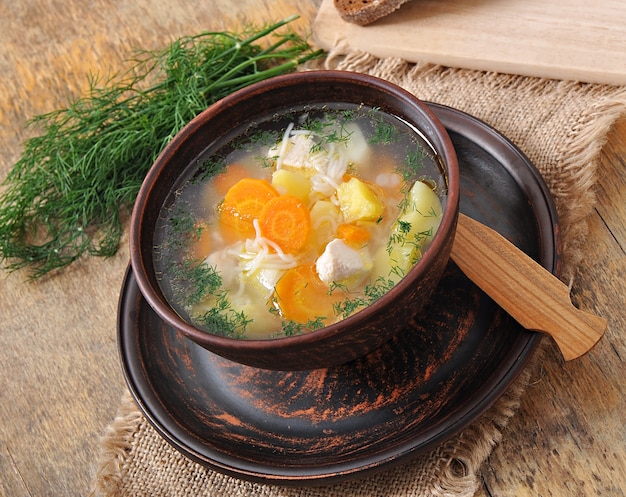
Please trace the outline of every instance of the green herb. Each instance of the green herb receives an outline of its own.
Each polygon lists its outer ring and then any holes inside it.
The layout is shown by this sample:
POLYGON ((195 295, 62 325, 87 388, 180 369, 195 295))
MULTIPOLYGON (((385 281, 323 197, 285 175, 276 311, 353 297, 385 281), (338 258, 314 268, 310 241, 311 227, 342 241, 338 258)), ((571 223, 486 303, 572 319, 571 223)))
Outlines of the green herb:
POLYGON ((236 338, 244 338, 246 326, 253 320, 247 318, 243 311, 237 312, 230 307, 230 303, 226 300, 219 300, 216 306, 209 309, 203 314, 194 318, 195 323, 203 327, 209 332, 215 335, 236 338))
POLYGON ((5 188, 0 199, 0 260, 9 271, 29 267, 33 279, 56 269, 64 267, 83 255, 111 256, 117 251, 123 229, 121 217, 131 207, 147 170, 164 147, 181 128, 213 102, 249 84, 293 70, 300 64, 321 55, 322 51, 313 51, 302 38, 291 32, 280 34, 276 31, 297 17, 294 16, 258 30, 251 28, 241 34, 225 32, 208 32, 178 39, 162 51, 142 51, 131 62, 132 68, 101 83, 91 79, 89 93, 63 109, 35 117, 28 125, 43 128, 43 134, 26 140, 22 155, 4 181, 5 188), (258 42, 265 38, 270 40, 263 46, 258 42))
POLYGON ((311 155, 322 151, 327 150, 325 145, 333 143, 347 143, 350 139, 352 133, 346 130, 342 125, 339 130, 333 129, 327 134, 322 135, 318 137, 319 141, 311 146, 310 151, 311 155))
MULTIPOLYGON (((405 276, 406 272, 406 271, 396 264, 391 267, 390 274, 392 274, 401 279, 405 276)), ((394 262, 398 262, 396 261, 394 260, 394 262)), ((418 261, 413 261, 416 262, 418 261)))
POLYGON ((386 249, 388 254, 391 255, 394 245, 404 245, 407 241, 407 237, 411 230, 411 223, 403 220, 398 220, 391 233, 388 240, 386 249))
MULTIPOLYGON (((189 258, 178 259, 166 259, 167 272, 170 276, 170 281, 174 300, 184 307, 192 323, 203 328, 212 334, 237 338, 245 337, 246 326, 251 321, 243 311, 238 311, 233 307, 229 298, 228 291, 223 288, 223 279, 217 268, 200 260, 189 258)), ((169 217, 169 227, 167 241, 157 250, 171 255, 174 250, 185 249, 189 244, 198 239, 206 228, 196 223, 191 215, 181 207, 169 217)))
POLYGON ((175 213, 170 217, 170 228, 173 236, 169 237, 169 246, 174 249, 178 249, 189 244, 189 233, 193 231, 196 223, 194 217, 181 206, 178 206, 175 213))
POLYGON ((182 262, 175 263, 171 268, 172 280, 175 284, 176 301, 183 302, 190 306, 195 304, 203 300, 210 295, 215 295, 221 290, 222 282, 221 276, 214 267, 191 260, 186 259, 182 262))
POLYGON ((413 178, 422 168, 424 164, 424 160, 426 156, 425 152, 420 145, 413 150, 409 151, 406 158, 405 179, 406 180, 413 178))
POLYGON ((255 156, 255 160, 259 163, 261 167, 265 169, 269 169, 274 167, 277 161, 279 156, 263 156, 257 155, 259 156, 255 156))
POLYGON ((202 184, 208 179, 226 170, 225 158, 218 156, 217 157, 213 157, 206 160, 201 164, 193 178, 191 180, 191 184, 202 184))
POLYGON ((332 129, 327 135, 323 135, 322 139, 327 143, 346 143, 350 140, 352 133, 345 128, 344 123, 342 123, 339 129, 332 129))
MULTIPOLYGON (((309 320, 307 323, 302 323, 291 320, 283 320, 281 326, 281 333, 277 333, 274 337, 285 336, 294 336, 309 331, 311 331, 325 327, 325 317, 317 317, 309 320)), ((271 306, 268 309, 269 313, 275 316, 281 316, 279 307, 271 306)))
MULTIPOLYGON (((431 226, 428 230, 415 232, 410 237, 412 227, 411 223, 402 220, 398 220, 396 225, 398 229, 393 229, 388 241, 386 249, 388 254, 391 255, 394 245, 412 245, 420 250, 424 241, 433 237, 433 229, 431 226)), ((429 216, 424 217, 429 217, 431 213, 435 215, 434 210, 430 209, 429 216)))
POLYGON ((340 115, 343 122, 349 122, 355 120, 357 116, 357 110, 355 109, 346 109, 340 111, 340 115))
POLYGON ((282 333, 286 336, 294 336, 309 331, 313 331, 324 327, 324 318, 318 316, 317 318, 310 320, 306 323, 301 323, 293 321, 287 321, 282 323, 282 333))
POLYGON ((406 234, 410 232, 411 228, 411 223, 406 221, 400 220, 398 222, 399 229, 401 233, 406 234))
POLYGON ((325 116, 321 118, 309 119, 301 125, 301 128, 311 132, 314 136, 315 141, 309 151, 312 155, 325 150, 325 145, 332 143, 348 143, 353 133, 345 128, 345 121, 340 120, 342 118, 355 116, 353 111, 346 111, 339 114, 336 119, 325 116), (336 126, 339 120, 339 127, 336 126))
POLYGON ((250 136, 247 141, 239 148, 249 151, 253 150, 256 148, 260 149, 258 154, 254 155, 254 159, 262 168, 267 169, 274 167, 279 156, 278 155, 270 156, 267 155, 267 149, 272 147, 277 142, 277 133, 274 131, 262 129, 250 136))
POLYGON ((381 119, 378 119, 375 125, 375 132, 369 140, 369 144, 389 144, 395 142, 399 137, 400 133, 396 126, 381 119))
POLYGON ((237 338, 244 338, 246 327, 251 321, 243 311, 235 311, 228 297, 228 292, 222 288, 222 277, 213 266, 195 261, 186 260, 172 266, 171 271, 173 275, 174 291, 177 301, 184 302, 188 308, 202 301, 207 301, 206 310, 190 316, 193 323, 202 327, 212 334, 237 338))
POLYGON ((367 307, 387 293, 394 285, 394 280, 379 277, 376 281, 371 284, 366 285, 363 297, 347 298, 343 301, 333 305, 333 309, 336 315, 346 318, 363 308, 367 307))

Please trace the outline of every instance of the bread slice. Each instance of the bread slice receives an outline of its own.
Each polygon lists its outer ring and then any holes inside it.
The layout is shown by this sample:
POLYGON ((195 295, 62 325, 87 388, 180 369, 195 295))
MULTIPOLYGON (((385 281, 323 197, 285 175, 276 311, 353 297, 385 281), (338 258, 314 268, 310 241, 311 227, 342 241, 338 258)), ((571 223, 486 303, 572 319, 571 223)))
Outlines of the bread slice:
POLYGON ((397 9, 403 4, 410 0, 334 0, 334 4, 340 15, 345 21, 361 25, 365 25, 389 14, 397 9))

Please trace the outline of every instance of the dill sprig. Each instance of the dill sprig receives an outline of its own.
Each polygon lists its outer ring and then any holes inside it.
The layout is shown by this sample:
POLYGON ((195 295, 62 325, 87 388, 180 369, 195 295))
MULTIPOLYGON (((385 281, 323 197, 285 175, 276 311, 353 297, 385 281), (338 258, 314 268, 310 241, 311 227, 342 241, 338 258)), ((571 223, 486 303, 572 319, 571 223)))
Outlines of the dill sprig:
POLYGON ((30 268, 30 278, 37 278, 71 263, 83 255, 112 256, 118 249, 123 228, 122 213, 128 211, 135 199, 145 174, 164 147, 182 127, 212 103, 245 86, 273 76, 292 71, 299 65, 321 55, 322 51, 313 51, 305 40, 293 32, 280 33, 276 31, 298 17, 294 16, 263 28, 248 28, 241 34, 226 32, 207 32, 177 39, 162 51, 140 51, 130 62, 130 70, 105 80, 102 85, 92 76, 88 93, 63 109, 37 116, 28 122, 29 126, 42 128, 43 134, 26 140, 21 156, 3 182, 5 188, 0 197, 0 260, 8 270, 30 268))
POLYGON ((185 302, 186 306, 190 308, 194 305, 208 298, 212 300, 212 304, 199 313, 191 316, 192 323, 201 326, 211 333, 216 335, 237 338, 245 337, 246 327, 251 321, 244 311, 237 311, 232 305, 228 297, 228 292, 223 288, 221 275, 217 272, 216 268, 207 264, 189 260, 171 266, 170 271, 175 282, 174 291, 179 302, 185 302))
POLYGON ((345 300, 333 304, 333 309, 336 315, 346 318, 358 311, 370 305, 387 293, 395 284, 392 279, 386 279, 380 276, 377 280, 370 284, 366 285, 363 296, 353 298, 348 296, 345 300))

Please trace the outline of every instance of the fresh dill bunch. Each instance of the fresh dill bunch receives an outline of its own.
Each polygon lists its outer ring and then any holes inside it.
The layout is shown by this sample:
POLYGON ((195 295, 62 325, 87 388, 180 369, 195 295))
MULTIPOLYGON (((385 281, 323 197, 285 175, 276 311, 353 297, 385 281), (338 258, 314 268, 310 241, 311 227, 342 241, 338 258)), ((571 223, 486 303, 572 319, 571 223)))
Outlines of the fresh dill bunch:
POLYGON ((20 158, 4 180, 0 201, 0 263, 9 271, 27 267, 33 279, 68 265, 83 255, 112 256, 118 249, 123 229, 122 216, 130 210, 146 173, 163 148, 188 122, 214 102, 245 86, 270 77, 292 71, 300 64, 322 55, 322 51, 313 51, 304 39, 292 32, 278 33, 279 29, 298 17, 294 16, 263 28, 249 28, 240 34, 227 32, 207 32, 177 39, 163 50, 138 52, 130 62, 130 69, 101 83, 92 77, 87 95, 73 102, 66 108, 37 116, 29 121, 29 125, 44 132, 26 141, 20 158))

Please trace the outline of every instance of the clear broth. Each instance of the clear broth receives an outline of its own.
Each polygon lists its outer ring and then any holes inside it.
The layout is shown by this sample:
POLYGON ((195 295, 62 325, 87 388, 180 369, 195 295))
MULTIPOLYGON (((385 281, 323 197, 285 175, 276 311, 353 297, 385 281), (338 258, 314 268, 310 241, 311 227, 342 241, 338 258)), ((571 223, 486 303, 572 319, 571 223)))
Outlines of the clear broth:
MULTIPOLYGON (((189 166, 161 210, 155 233, 154 262, 162 291, 172 306, 184 319, 207 332, 244 339, 268 339, 309 332, 347 317, 382 296, 409 270, 426 248, 434 233, 420 243, 418 257, 412 251, 410 267, 400 269, 390 260, 388 270, 379 268, 381 253, 396 254, 391 248, 406 227, 398 219, 405 211, 410 188, 418 181, 427 184, 436 195, 441 211, 445 208, 447 190, 440 158, 420 131, 395 116, 364 106, 343 104, 295 108, 239 128, 225 138, 209 146, 201 156, 189 166), (271 183, 279 161, 281 169, 298 173, 314 183, 315 170, 300 170, 277 158, 286 129, 292 125, 295 129, 318 133, 309 150, 312 154, 353 147, 348 154, 351 158, 344 173, 334 171, 334 178, 355 178, 370 187, 385 206, 379 218, 355 223, 368 226, 370 239, 356 249, 367 267, 369 257, 377 269, 362 277, 328 283, 328 293, 333 295, 333 312, 293 320, 282 312, 275 285, 289 268, 270 253, 253 272, 231 267, 234 259, 249 263, 259 245, 250 243, 252 254, 245 247, 245 237, 226 233, 220 217, 225 196, 218 183, 237 166, 239 176, 261 179, 271 183), (211 246, 204 253, 199 247, 203 244, 211 246)), ((339 208, 336 190, 322 173, 320 189, 302 200, 310 210, 312 225, 317 224, 309 239, 308 247, 287 258, 285 264, 314 265, 333 236, 332 232, 345 216, 342 203, 338 219, 326 219, 322 208, 312 207, 322 199, 339 208), (322 229, 323 222, 331 223, 322 229)), ((275 184, 277 191, 285 185, 275 184)))

